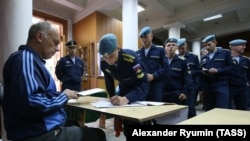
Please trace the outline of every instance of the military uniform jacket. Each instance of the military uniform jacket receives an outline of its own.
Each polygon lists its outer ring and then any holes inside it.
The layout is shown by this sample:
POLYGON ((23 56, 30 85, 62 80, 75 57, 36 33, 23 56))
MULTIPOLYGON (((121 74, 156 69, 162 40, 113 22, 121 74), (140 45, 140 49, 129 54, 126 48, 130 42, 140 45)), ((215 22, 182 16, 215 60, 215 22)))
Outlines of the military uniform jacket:
POLYGON ((80 83, 82 79, 81 78, 82 74, 83 76, 84 68, 84 64, 82 60, 78 57, 75 57, 75 65, 74 63, 70 57, 71 56, 67 55, 59 60, 56 66, 56 68, 55 73, 57 77, 61 82, 70 84, 71 83, 80 83))
POLYGON ((229 81, 230 79, 229 83, 230 81, 230 86, 247 86, 248 82, 248 77, 247 79, 249 72, 250 74, 250 62, 249 58, 248 58, 244 56, 239 56, 239 62, 238 62, 235 60, 233 61, 234 65, 232 72, 230 74, 229 81))
POLYGON ((157 47, 154 45, 152 45, 146 57, 145 54, 145 48, 143 47, 139 50, 137 52, 139 58, 145 67, 145 72, 152 74, 153 74, 155 79, 152 81, 157 81, 162 80, 164 73, 167 73, 169 68, 164 68, 164 64, 165 50, 163 48, 157 47))
POLYGON ((135 52, 131 50, 127 49, 121 49, 118 54, 118 62, 114 65, 109 65, 105 60, 101 60, 101 69, 104 74, 105 82, 107 90, 110 96, 111 97, 115 95, 115 86, 114 81, 115 79, 119 81, 119 90, 120 88, 119 95, 122 96, 126 96, 129 101, 129 103, 139 100, 145 100, 146 97, 148 92, 149 87, 149 83, 144 81, 143 80, 145 76, 145 75, 141 70, 141 73, 136 73, 133 67, 139 64, 141 65, 141 68, 143 71, 144 67, 139 62, 138 58, 135 52))
POLYGON ((233 62, 230 51, 225 49, 217 49, 212 59, 209 58, 209 53, 203 57, 201 59, 201 68, 209 69, 212 68, 216 68, 218 72, 215 74, 210 74, 206 75, 202 74, 202 78, 204 79, 205 84, 208 84, 213 87, 219 87, 222 85, 228 85, 228 77, 230 73, 230 72, 233 68, 233 62))
MULTIPOLYGON (((170 91, 179 90, 180 92, 185 94, 188 95, 190 90, 193 90, 192 82, 193 84, 193 82, 191 73, 187 66, 186 60, 182 58, 177 55, 175 55, 172 60, 170 65, 170 70, 169 74, 164 75, 164 80, 163 91, 170 91)), ((166 56, 164 62, 168 64, 169 60, 166 56)))
POLYGON ((198 73, 200 69, 200 64, 198 56, 190 52, 189 52, 184 55, 184 56, 188 66, 191 72, 192 76, 197 76, 195 75, 200 74, 198 73))

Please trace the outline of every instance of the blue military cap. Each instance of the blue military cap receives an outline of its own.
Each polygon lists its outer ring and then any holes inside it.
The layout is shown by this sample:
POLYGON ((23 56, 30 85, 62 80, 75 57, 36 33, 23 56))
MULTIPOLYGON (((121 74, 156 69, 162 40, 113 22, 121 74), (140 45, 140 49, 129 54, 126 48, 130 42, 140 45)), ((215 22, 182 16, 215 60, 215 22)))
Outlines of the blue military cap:
POLYGON ((247 43, 247 41, 242 39, 236 39, 231 41, 230 40, 229 45, 235 46, 245 44, 247 43))
POLYGON ((68 47, 75 46, 77 45, 77 42, 73 40, 68 41, 65 45, 68 47))
POLYGON ((177 41, 177 46, 179 47, 183 46, 186 42, 186 38, 182 38, 177 41))
POLYGON ((151 28, 147 26, 145 27, 143 27, 140 32, 139 35, 140 37, 145 36, 151 32, 151 28))
POLYGON ((99 53, 102 55, 108 55, 114 52, 114 51, 117 47, 117 38, 114 34, 110 33, 103 35, 100 40, 99 43, 99 53))
POLYGON ((202 41, 202 43, 205 43, 216 40, 215 35, 209 35, 205 37, 202 41))
POLYGON ((167 39, 164 43, 164 45, 170 42, 178 43, 176 42, 179 41, 175 38, 171 38, 167 39))

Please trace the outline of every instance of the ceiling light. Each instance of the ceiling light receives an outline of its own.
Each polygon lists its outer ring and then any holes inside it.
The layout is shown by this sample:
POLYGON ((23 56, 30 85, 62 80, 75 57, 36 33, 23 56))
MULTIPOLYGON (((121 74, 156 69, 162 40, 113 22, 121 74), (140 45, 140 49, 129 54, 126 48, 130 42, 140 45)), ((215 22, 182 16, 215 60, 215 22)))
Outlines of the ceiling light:
POLYGON ((208 21, 220 18, 224 17, 221 15, 223 14, 219 14, 206 18, 204 18, 203 21, 208 21))
POLYGON ((139 3, 138 4, 137 9, 138 7, 138 13, 139 13, 145 10, 144 6, 145 7, 143 4, 139 3))

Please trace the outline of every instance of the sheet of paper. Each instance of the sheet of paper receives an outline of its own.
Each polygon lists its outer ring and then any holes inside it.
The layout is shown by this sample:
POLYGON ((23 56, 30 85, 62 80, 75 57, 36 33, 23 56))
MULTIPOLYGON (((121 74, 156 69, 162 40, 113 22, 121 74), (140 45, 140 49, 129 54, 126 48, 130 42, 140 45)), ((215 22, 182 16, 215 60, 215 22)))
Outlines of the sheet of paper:
POLYGON ((149 101, 137 101, 136 103, 147 106, 155 106, 164 105, 167 103, 163 102, 159 102, 149 101))
POLYGON ((77 103, 77 100, 75 99, 70 99, 69 98, 68 103, 77 103))
POLYGON ((101 88, 95 88, 87 90, 86 90, 76 93, 82 96, 85 96, 95 94, 101 92, 106 92, 106 90, 101 88))
POLYGON ((154 106, 167 105, 173 105, 177 103, 162 102, 148 101, 137 101, 136 103, 147 106, 154 106))
POLYGON ((146 106, 138 103, 134 103, 123 105, 120 106, 111 104, 111 102, 107 100, 99 100, 99 101, 91 103, 91 105, 95 106, 93 107, 102 108, 107 108, 111 107, 109 108, 118 107, 126 107, 141 106, 146 106))

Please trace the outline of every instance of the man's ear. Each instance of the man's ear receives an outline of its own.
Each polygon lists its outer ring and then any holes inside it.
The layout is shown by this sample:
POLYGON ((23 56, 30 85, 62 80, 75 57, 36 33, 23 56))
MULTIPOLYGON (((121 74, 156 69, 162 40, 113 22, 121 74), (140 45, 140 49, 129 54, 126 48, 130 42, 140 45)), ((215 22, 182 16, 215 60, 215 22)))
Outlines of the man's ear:
POLYGON ((42 42, 43 34, 39 31, 37 31, 35 35, 37 41, 41 43, 42 42))

